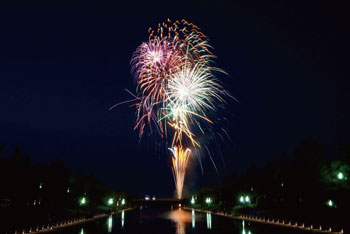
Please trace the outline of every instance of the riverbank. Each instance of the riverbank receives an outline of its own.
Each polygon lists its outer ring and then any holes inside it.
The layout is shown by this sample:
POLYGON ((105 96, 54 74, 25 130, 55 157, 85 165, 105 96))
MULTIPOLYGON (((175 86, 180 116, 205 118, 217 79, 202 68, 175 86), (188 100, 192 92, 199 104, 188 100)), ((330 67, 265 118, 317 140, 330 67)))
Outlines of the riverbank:
POLYGON ((44 225, 40 227, 30 228, 31 229, 20 231, 22 232, 15 231, 14 234, 20 234, 35 233, 33 234, 39 233, 43 233, 50 232, 76 225, 83 224, 89 222, 95 221, 99 219, 105 218, 111 215, 125 211, 129 211, 135 209, 135 207, 131 208, 129 208, 108 213, 95 215, 93 217, 89 218, 82 217, 80 218, 71 219, 59 222, 53 225, 44 225))
POLYGON ((334 231, 330 228, 326 229, 321 226, 317 227, 315 227, 311 224, 312 225, 306 225, 303 223, 294 222, 286 220, 278 219, 272 219, 263 217, 248 215, 234 215, 226 214, 222 212, 213 212, 209 210, 204 210, 186 207, 182 208, 186 210, 191 210, 193 209, 198 212, 204 213, 208 213, 208 212, 216 215, 223 216, 229 218, 241 220, 245 220, 251 222, 261 223, 266 224, 279 226, 289 228, 299 229, 300 230, 313 232, 320 233, 343 234, 344 233, 343 229, 335 231, 334 231))

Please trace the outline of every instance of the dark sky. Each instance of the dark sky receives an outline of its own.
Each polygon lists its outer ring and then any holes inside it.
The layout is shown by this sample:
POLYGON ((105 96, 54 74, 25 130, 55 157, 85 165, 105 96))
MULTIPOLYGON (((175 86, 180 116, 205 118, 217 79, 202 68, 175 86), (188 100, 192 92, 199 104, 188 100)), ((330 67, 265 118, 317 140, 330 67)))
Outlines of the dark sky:
POLYGON ((135 90, 129 63, 132 53, 141 42, 147 40, 147 28, 167 19, 187 19, 200 27, 209 38, 218 57, 216 65, 229 73, 231 77, 223 77, 227 89, 239 100, 239 104, 232 101, 229 105, 230 133, 232 140, 221 144, 225 166, 219 155, 212 155, 220 172, 218 177, 207 155, 203 154, 204 175, 199 171, 198 163, 194 159, 188 183, 190 191, 207 183, 215 183, 233 172, 241 172, 252 163, 263 165, 277 160, 284 151, 290 156, 292 151, 303 138, 310 136, 330 148, 337 144, 349 143, 348 76, 349 37, 346 7, 333 3, 323 4, 318 1, 305 1, 285 3, 262 1, 257 5, 244 1, 203 1, 199 3, 162 1, 146 1, 142 4, 132 1, 112 1, 96 4, 85 3, 55 4, 43 1, 24 5, 8 5, 0 7, 0 144, 5 144, 10 151, 17 144, 37 162, 49 162, 60 156, 73 168, 94 174, 113 187, 139 194, 147 193, 162 196, 171 196, 174 190, 169 157, 154 152, 152 138, 146 137, 139 143, 138 134, 132 130, 135 122, 135 110, 126 104, 109 112, 108 107, 130 98, 123 89, 135 90))

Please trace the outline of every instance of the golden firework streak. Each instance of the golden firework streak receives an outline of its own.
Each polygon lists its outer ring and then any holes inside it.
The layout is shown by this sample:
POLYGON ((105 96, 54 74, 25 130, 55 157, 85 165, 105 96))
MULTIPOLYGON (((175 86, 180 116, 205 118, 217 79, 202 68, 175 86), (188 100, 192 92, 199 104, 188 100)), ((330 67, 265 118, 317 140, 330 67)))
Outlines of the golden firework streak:
POLYGON ((186 150, 180 145, 181 146, 176 146, 172 149, 169 150, 171 150, 173 154, 172 161, 172 167, 175 185, 176 186, 176 190, 177 198, 180 199, 182 198, 182 195, 185 177, 186 171, 186 169, 191 152, 190 148, 186 148, 186 150))

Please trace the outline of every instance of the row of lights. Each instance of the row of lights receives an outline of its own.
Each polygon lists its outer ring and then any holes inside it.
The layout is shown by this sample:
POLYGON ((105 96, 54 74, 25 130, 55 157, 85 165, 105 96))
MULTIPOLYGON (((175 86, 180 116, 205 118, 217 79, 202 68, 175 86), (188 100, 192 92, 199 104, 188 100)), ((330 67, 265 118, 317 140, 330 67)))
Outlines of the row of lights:
POLYGON ((206 203, 206 204, 210 205, 212 203, 212 199, 209 197, 207 197, 205 201, 206 203))
MULTIPOLYGON (((40 183, 39 185, 39 189, 42 189, 43 188, 43 184, 45 183, 40 183)), ((68 193, 70 193, 70 187, 68 187, 66 191, 68 193)))
MULTIPOLYGON (((84 197, 82 197, 80 201, 80 205, 85 205, 86 203, 86 198, 84 197)), ((114 200, 113 198, 109 198, 108 201, 108 205, 110 205, 110 206, 114 204, 114 200)), ((124 197, 121 201, 121 205, 125 205, 125 200, 124 197)), ((39 189, 42 189, 43 187, 43 183, 40 183, 39 185, 39 189)), ((69 186, 67 189, 67 193, 70 193, 70 189, 69 186)))
MULTIPOLYGON (((86 204, 87 200, 85 197, 82 197, 80 200, 80 205, 82 206, 86 204)), ((114 200, 113 198, 109 198, 107 203, 108 203, 109 206, 112 206, 114 204, 114 200)), ((124 198, 121 200, 121 204, 122 206, 126 204, 126 200, 124 198)), ((119 203, 116 204, 119 205, 119 203)))
MULTIPOLYGON (((240 196, 239 201, 242 203, 250 203, 251 201, 250 197, 247 195, 245 196, 240 196)), ((209 203, 210 205, 213 201, 211 197, 207 197, 205 200, 205 203, 209 205, 209 203)), ((195 203, 195 198, 193 195, 191 199, 191 204, 194 205, 195 203)))
MULTIPOLYGON (((239 199, 240 203, 244 204, 249 203, 252 201, 248 195, 245 196, 240 196, 239 199)), ((340 172, 337 174, 337 178, 340 180, 345 180, 347 179, 342 172, 340 172)), ((330 207, 334 207, 335 205, 333 201, 328 199, 327 204, 330 207)), ((209 197, 207 197, 205 201, 208 205, 212 203, 212 199, 209 197)), ((194 205, 195 203, 195 198, 193 195, 191 199, 191 204, 194 205)), ((283 181, 281 184, 281 187, 285 186, 284 185, 283 181)), ((253 188, 250 189, 253 191, 253 188)))
MULTIPOLYGON (((205 199, 205 203, 209 205, 213 202, 212 198, 208 197, 205 199)), ((191 203, 193 206, 196 202, 196 200, 194 196, 193 195, 191 199, 191 203)))
POLYGON ((246 203, 250 203, 250 201, 251 201, 249 196, 246 195, 244 198, 244 196, 240 196, 239 201, 244 204, 246 203))
MULTIPOLYGON (((251 200, 249 196, 247 195, 245 196, 240 196, 239 199, 240 203, 244 204, 248 204, 251 203, 251 200)), ((336 207, 333 201, 334 200, 329 200, 325 203, 330 207, 336 207)), ((205 203, 209 205, 213 202, 212 198, 208 197, 205 199, 205 203)), ((192 196, 191 200, 191 204, 194 205, 196 200, 194 196, 192 196)))

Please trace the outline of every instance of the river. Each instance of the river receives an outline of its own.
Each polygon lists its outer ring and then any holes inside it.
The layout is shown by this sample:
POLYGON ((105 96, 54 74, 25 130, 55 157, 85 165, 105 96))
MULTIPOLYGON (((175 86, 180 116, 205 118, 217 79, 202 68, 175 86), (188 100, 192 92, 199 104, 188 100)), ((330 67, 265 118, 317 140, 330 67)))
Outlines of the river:
POLYGON ((253 223, 215 215, 210 213, 205 213, 195 212, 194 210, 190 211, 180 209, 162 208, 143 207, 135 210, 121 212, 109 217, 84 224, 61 229, 54 233, 73 234, 88 234, 109 233, 113 234, 120 233, 132 234, 130 233, 147 234, 153 234, 157 233, 166 234, 178 234, 205 233, 211 234, 215 233, 222 234, 258 234, 267 233, 272 234, 291 233, 304 233, 301 231, 270 225, 253 223))

